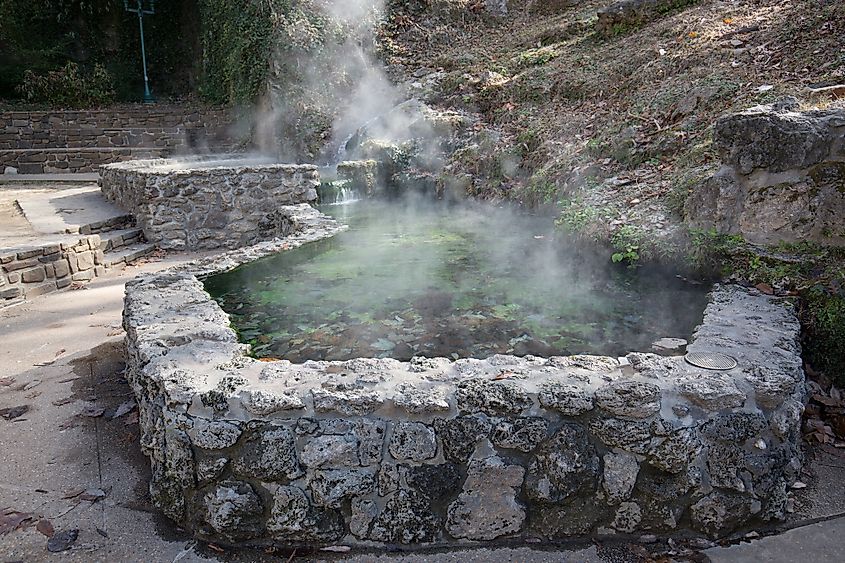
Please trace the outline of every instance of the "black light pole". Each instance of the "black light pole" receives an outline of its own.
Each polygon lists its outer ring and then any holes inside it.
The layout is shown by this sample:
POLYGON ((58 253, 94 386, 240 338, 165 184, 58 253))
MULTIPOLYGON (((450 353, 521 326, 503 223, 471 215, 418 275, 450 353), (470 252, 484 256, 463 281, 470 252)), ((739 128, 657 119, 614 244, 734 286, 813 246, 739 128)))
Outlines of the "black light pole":
POLYGON ((140 34, 142 62, 144 78, 144 92, 143 99, 144 103, 150 104, 155 102, 149 86, 149 81, 147 71, 144 36, 143 19, 144 15, 151 15, 155 13, 154 8, 155 0, 136 0, 134 9, 130 7, 130 0, 124 0, 125 11, 137 13, 138 17, 140 34))

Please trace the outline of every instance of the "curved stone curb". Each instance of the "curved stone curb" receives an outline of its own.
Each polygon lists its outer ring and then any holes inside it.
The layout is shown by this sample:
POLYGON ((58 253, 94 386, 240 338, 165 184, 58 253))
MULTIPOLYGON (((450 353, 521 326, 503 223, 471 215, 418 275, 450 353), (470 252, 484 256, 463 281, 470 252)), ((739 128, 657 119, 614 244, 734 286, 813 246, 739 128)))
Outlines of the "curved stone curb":
POLYGON ((289 237, 191 264, 180 270, 145 276, 128 283, 123 321, 127 332, 128 378, 139 400, 143 451, 152 460, 152 499, 165 513, 198 536, 225 542, 300 544, 457 544, 501 538, 558 538, 595 533, 667 532, 686 528, 717 537, 755 521, 783 518, 788 488, 800 471, 799 428, 804 396, 804 379, 798 339, 800 329, 792 303, 737 286, 717 286, 689 350, 731 353, 740 365, 724 373, 689 366, 682 358, 633 352, 623 359, 595 356, 537 358, 496 355, 486 359, 415 358, 409 362, 362 358, 341 362, 260 361, 246 355, 248 347, 239 343, 226 315, 204 290, 195 274, 205 275, 336 232, 340 226, 304 205, 288 210, 302 228, 289 237))

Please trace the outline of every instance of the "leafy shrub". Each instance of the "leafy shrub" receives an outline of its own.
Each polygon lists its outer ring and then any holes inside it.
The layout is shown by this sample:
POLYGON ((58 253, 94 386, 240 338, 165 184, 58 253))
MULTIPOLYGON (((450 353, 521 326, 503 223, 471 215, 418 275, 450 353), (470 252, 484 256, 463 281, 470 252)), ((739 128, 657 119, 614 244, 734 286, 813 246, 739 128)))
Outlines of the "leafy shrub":
POLYGON ((17 88, 17 92, 29 102, 46 103, 54 107, 73 108, 84 108, 108 104, 114 101, 115 95, 111 76, 102 65, 96 64, 91 72, 87 74, 83 74, 76 63, 69 62, 59 70, 48 72, 44 74, 37 74, 29 70, 25 72, 22 82, 17 88))

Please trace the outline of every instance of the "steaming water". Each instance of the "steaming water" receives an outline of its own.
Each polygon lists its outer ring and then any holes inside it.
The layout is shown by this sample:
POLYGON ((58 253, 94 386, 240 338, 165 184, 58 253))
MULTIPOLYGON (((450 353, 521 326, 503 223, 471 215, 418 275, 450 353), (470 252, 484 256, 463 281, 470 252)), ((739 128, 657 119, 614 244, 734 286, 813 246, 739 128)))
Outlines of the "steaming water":
POLYGON ((648 350, 651 342, 662 336, 688 337, 703 315, 706 287, 686 284, 669 273, 642 270, 635 273, 609 265, 608 257, 580 254, 565 240, 555 239, 551 223, 490 207, 414 205, 369 200, 342 206, 324 206, 322 211, 338 216, 352 228, 334 238, 270 257, 208 279, 205 287, 230 315, 242 341, 252 344, 255 355, 285 358, 298 363, 310 359, 342 360, 357 357, 393 357, 406 360, 414 355, 482 358, 497 353, 546 355, 577 353, 622 354, 631 350, 648 350))

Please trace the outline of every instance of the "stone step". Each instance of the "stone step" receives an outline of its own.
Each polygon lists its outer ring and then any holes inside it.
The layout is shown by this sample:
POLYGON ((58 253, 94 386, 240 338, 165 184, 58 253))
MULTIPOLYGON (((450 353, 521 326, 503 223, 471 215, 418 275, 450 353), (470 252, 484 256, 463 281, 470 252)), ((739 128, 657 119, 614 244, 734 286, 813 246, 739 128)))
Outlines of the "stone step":
POLYGON ((110 230, 106 232, 100 233, 100 250, 106 252, 123 247, 142 242, 144 241, 142 229, 135 227, 131 228, 110 230))
POLYGON ((81 225, 79 228, 79 233, 84 235, 95 234, 106 235, 119 230, 131 230, 135 224, 135 219, 133 215, 129 214, 122 214, 103 220, 81 225))
POLYGON ((156 248, 154 244, 146 243, 136 243, 113 250, 105 253, 103 263, 105 267, 109 268, 114 267, 120 264, 126 264, 138 259, 154 251, 156 248))

